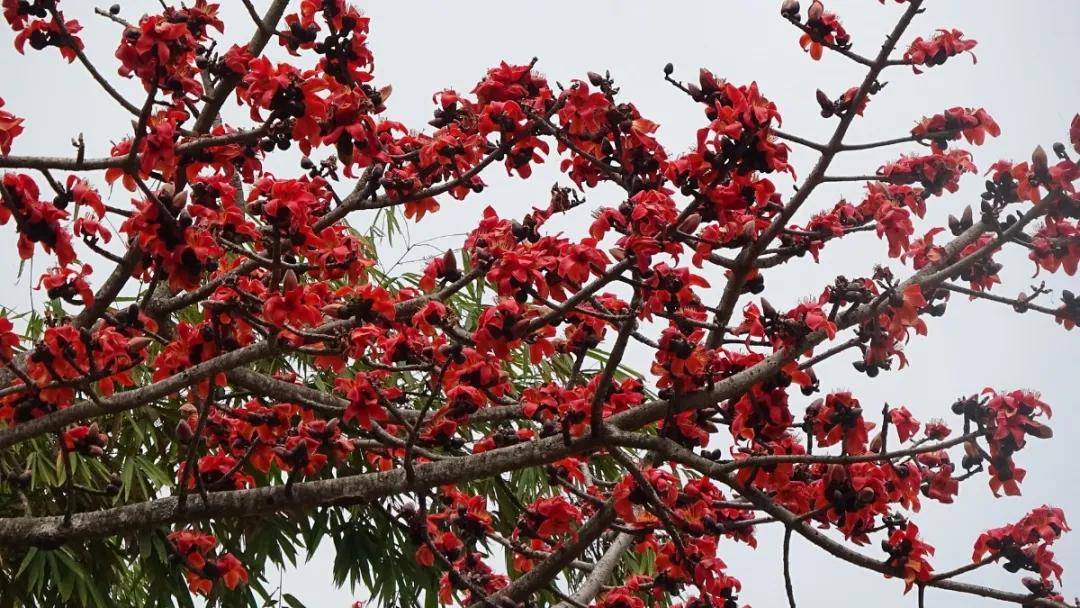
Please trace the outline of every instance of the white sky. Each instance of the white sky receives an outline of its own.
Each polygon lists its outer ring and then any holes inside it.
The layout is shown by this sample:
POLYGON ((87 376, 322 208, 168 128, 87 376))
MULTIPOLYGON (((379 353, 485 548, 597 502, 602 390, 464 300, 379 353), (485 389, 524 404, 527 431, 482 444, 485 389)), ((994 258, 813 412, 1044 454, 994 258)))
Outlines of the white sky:
MULTIPOLYGON (((813 95, 817 87, 835 95, 861 81, 863 69, 831 53, 816 64, 798 48, 798 32, 778 16, 779 1, 736 0, 669 2, 618 0, 524 2, 415 0, 407 2, 382 1, 360 4, 372 18, 371 46, 376 56, 376 82, 394 86, 387 116, 421 128, 432 115, 431 93, 449 86, 465 92, 498 60, 523 63, 538 55, 538 70, 564 84, 591 71, 611 70, 624 98, 661 125, 660 138, 672 154, 684 151, 703 122, 701 110, 662 80, 661 66, 673 61, 677 78, 694 79, 700 66, 739 84, 755 80, 785 115, 784 130, 821 141, 831 132, 834 122, 821 119, 813 95)), ((916 517, 926 539, 939 548, 933 564, 942 571, 968 562, 975 537, 983 529, 1011 522, 1031 508, 1046 502, 1080 514, 1080 474, 1068 456, 1070 439, 1080 431, 1080 413, 1076 409, 1077 332, 1067 333, 1043 315, 1011 316, 1004 306, 955 298, 945 319, 931 319, 929 337, 912 341, 907 350, 912 366, 868 381, 841 357, 819 370, 823 390, 852 389, 870 411, 886 402, 905 405, 922 421, 939 415, 949 421, 948 404, 985 387, 1038 389, 1055 409, 1055 440, 1031 443, 1016 459, 1028 472, 1023 497, 993 499, 983 475, 962 485, 957 504, 946 507, 929 502, 916 517)), ((890 83, 851 130, 850 142, 869 141, 904 135, 917 119, 955 105, 985 107, 1001 124, 1003 136, 974 151, 981 170, 999 158, 1025 159, 1035 145, 1063 140, 1080 99, 1080 81, 1071 62, 1080 52, 1080 4, 1074 0, 937 0, 916 21, 904 41, 942 27, 957 27, 980 42, 976 66, 965 55, 916 78, 908 69, 894 68, 883 77, 890 83)), ((112 141, 129 129, 129 116, 114 105, 77 65, 64 64, 53 49, 20 58, 9 47, 0 66, 0 93, 8 110, 27 119, 27 131, 15 142, 14 154, 70 155, 69 138, 83 131, 91 157, 106 154, 112 141)), ((901 584, 835 561, 796 538, 792 556, 794 587, 801 606, 856 607, 871 601, 882 608, 913 605, 915 597, 901 595, 901 584)), ((568 183, 551 161, 529 181, 507 177, 495 166, 484 177, 492 187, 462 203, 444 199, 442 212, 410 229, 414 242, 467 231, 485 206, 493 205, 503 217, 520 217, 534 205, 543 205, 552 182, 568 183)), ((768 297, 778 308, 819 292, 837 273, 862 277, 885 256, 885 246, 869 234, 826 249, 819 267, 806 260, 768 275, 768 297)), ((784 605, 778 530, 762 528, 756 553, 730 542, 721 549, 731 574, 743 580, 742 602, 760 607, 784 605)), ((903 7, 866 0, 834 0, 826 6, 840 15, 859 53, 872 56, 903 7)), ((310 564, 284 575, 284 588, 312 606, 344 606, 366 594, 332 588, 328 555, 320 552, 310 564)), ((65 1, 66 13, 83 21, 87 51, 108 78, 137 99, 133 82, 120 82, 111 59, 120 32, 116 25, 92 14, 93 2, 65 1)), ((7 256, 0 268, 0 305, 25 311, 40 267, 18 280, 13 226, 0 229, 7 256)), ((967 176, 961 195, 932 200, 928 221, 916 226, 918 236, 934 222, 977 202, 982 177, 967 176)), ((902 148, 844 156, 834 163, 832 174, 868 174, 902 148)), ((1067 536, 1054 547, 1066 570, 1065 597, 1080 594, 1074 568, 1080 565, 1080 538, 1067 536)), ((1020 255, 1004 275, 1003 295, 1014 295, 1030 284, 1033 266, 1020 255)), ((963 579, 1022 592, 1019 577, 992 565, 963 579)), ((246 40, 252 28, 239 1, 227 0, 227 41, 246 40)), ((806 213, 831 206, 840 195, 858 200, 859 186, 851 184, 819 188, 806 213)), ((927 605, 990 606, 994 601, 927 590, 927 605)), ((581 236, 588 220, 584 209, 551 227, 581 236)), ((158 6, 153 0, 123 1, 123 16, 132 20, 158 6)), ((611 190, 590 191, 588 208, 619 203, 611 190)), ((812 157, 796 147, 794 161, 800 176, 807 174, 812 157)), ((229 103, 225 117, 243 126, 246 113, 229 103)), ((649 361, 641 352, 631 354, 631 366, 645 371, 649 361)), ((1075 278, 1058 277, 1049 283, 1079 291, 1075 278)), ((293 163, 272 166, 281 175, 297 172, 293 163)), ((458 236, 438 240, 440 247, 459 246, 458 236)), ((706 272, 713 285, 723 285, 719 271, 706 272)), ((111 203, 125 205, 127 193, 115 192, 111 203)), ((874 543, 862 550, 880 558, 874 543)), ((793 396, 796 409, 806 401, 793 396)), ((10 45, 9 31, 0 40, 10 45)))

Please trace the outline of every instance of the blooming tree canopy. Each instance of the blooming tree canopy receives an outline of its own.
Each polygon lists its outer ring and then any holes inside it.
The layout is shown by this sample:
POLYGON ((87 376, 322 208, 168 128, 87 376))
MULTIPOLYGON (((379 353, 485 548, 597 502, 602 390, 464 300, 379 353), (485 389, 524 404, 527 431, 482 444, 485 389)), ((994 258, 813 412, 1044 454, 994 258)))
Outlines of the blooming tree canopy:
POLYGON ((788 547, 797 536, 833 558, 898 580, 921 599, 927 587, 1043 608, 1066 606, 1052 544, 1069 529, 1063 510, 1034 501, 1028 514, 965 541, 921 535, 918 512, 924 502, 953 503, 962 483, 996 495, 1020 495, 1025 477, 1024 447, 1051 437, 1051 407, 1030 390, 979 383, 934 419, 917 420, 905 406, 867 403, 818 371, 820 362, 839 357, 868 379, 906 366, 905 344, 928 335, 926 321, 974 302, 1048 316, 1068 331, 1080 323, 1080 295, 1039 285, 1018 292, 1000 279, 1007 248, 1024 252, 1038 273, 1075 275, 1080 264, 1080 115, 1062 127, 1063 140, 981 168, 967 149, 1001 133, 984 108, 946 107, 893 138, 854 144, 846 136, 855 120, 870 120, 887 70, 899 88, 926 70, 960 69, 978 43, 954 28, 915 35, 924 0, 881 1, 892 26, 871 56, 855 51, 878 34, 851 34, 821 2, 783 1, 780 12, 811 62, 833 52, 863 67, 865 77, 846 90, 806 92, 835 130, 824 142, 781 131, 782 112, 756 83, 734 83, 703 67, 692 78, 669 63, 656 78, 701 115, 697 137, 676 154, 606 72, 557 83, 531 64, 498 63, 470 86, 433 92, 430 123, 411 126, 383 118, 393 88, 376 79, 367 17, 346 0, 242 0, 251 20, 226 24, 208 0, 161 1, 162 11, 131 20, 118 7, 94 12, 116 24, 115 65, 97 66, 86 56, 72 0, 1 0, 17 53, 45 52, 85 69, 132 122, 107 152, 77 136, 70 152, 48 157, 13 154, 36 126, 0 100, 0 220, 48 301, 43 310, 0 319, 0 605, 192 605, 192 594, 229 606, 283 602, 267 572, 324 542, 336 547, 335 580, 363 581, 373 602, 481 607, 728 608, 743 606, 737 568, 724 563, 725 545, 755 545, 760 525, 784 529, 782 569, 790 605, 796 604, 788 547), (378 263, 379 240, 403 221, 430 221, 455 205, 476 205, 497 174, 528 180, 539 162, 556 164, 570 184, 539 187, 548 203, 516 218, 491 205, 455 248, 427 259, 421 273, 395 272, 378 263), (818 262, 820 251, 844 238, 880 255, 859 277, 837 276, 796 303, 766 300, 771 268, 818 262), (942 227, 926 220, 927 208, 958 192, 965 174, 985 175, 985 186, 942 227), (837 156, 896 149, 894 160, 858 176, 830 171, 837 156), (962 581, 980 567, 1023 573, 1010 588, 990 588, 962 581), (970 563, 937 563, 934 541, 972 543, 970 563), (853 200, 822 201, 820 185, 851 181, 853 200), (562 214, 579 217, 589 229, 567 235, 546 225, 562 214), (362 216, 385 218, 386 231, 358 232, 347 221, 362 216), (807 168, 788 162, 792 145, 805 147, 817 157, 807 168), (632 372, 624 363, 630 349, 648 353, 649 369, 632 372), (252 31, 246 45, 218 43, 226 28, 252 31), (110 82, 137 80, 144 95, 127 99, 110 82), (246 109, 244 125, 222 120, 226 103, 246 109), (277 175, 264 168, 275 154, 292 170, 277 175), (277 63, 266 53, 277 46, 290 59, 277 63))

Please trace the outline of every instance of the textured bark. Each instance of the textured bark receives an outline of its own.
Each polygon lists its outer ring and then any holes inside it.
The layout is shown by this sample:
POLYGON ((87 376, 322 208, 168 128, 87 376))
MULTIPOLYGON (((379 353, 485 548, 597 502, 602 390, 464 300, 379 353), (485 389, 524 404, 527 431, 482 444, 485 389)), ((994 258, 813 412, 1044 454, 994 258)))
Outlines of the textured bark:
POLYGON ((415 465, 416 481, 410 486, 402 469, 294 484, 289 492, 284 485, 262 487, 254 489, 209 493, 205 503, 198 497, 190 497, 182 510, 176 497, 169 497, 103 510, 75 514, 66 528, 62 516, 9 518, 0 520, 0 545, 53 545, 92 537, 113 535, 165 524, 229 517, 248 517, 296 509, 308 509, 321 505, 362 503, 378 498, 426 488, 475 480, 526 467, 541 465, 598 446, 594 438, 584 438, 565 444, 560 436, 465 457, 415 465))
MULTIPOLYGON (((619 533, 600 559, 595 564, 592 571, 571 597, 576 602, 587 605, 591 604, 601 590, 603 586, 608 584, 615 569, 622 558, 636 540, 632 534, 619 533)), ((572 608, 571 604, 567 602, 560 602, 555 608, 572 608)))

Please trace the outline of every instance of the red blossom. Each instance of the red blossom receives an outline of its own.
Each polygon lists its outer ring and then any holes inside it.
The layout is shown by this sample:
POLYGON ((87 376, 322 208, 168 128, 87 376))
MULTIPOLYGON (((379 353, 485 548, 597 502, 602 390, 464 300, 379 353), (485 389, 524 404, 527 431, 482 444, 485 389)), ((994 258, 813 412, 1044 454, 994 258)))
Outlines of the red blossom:
POLYGON ((970 51, 978 44, 976 40, 965 39, 963 32, 956 29, 939 29, 932 38, 928 40, 921 37, 915 39, 904 54, 904 60, 911 64, 916 74, 921 73, 918 66, 932 67, 944 63, 948 58, 966 52, 971 53, 973 62, 977 62, 976 56, 970 51))
POLYGON ((890 421, 896 430, 901 442, 905 442, 919 432, 921 425, 904 406, 896 408, 890 408, 888 412, 890 421))
MULTIPOLYGON (((12 143, 16 137, 20 135, 24 129, 22 126, 24 119, 17 117, 6 111, 0 109, 0 152, 6 155, 10 153, 12 143)), ((4 107, 4 100, 0 97, 0 108, 4 107)))

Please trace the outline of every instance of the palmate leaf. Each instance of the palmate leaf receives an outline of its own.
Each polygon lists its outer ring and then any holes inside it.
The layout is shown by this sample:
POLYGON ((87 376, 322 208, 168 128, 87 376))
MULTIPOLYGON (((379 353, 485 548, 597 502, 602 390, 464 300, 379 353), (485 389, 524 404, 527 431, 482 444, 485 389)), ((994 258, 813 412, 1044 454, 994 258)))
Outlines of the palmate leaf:
POLYGON ((348 511, 335 511, 330 517, 329 535, 335 546, 333 573, 335 584, 355 589, 361 585, 374 602, 386 608, 417 605, 421 600, 428 606, 437 598, 438 580, 436 574, 416 563, 413 555, 416 549, 397 526, 390 521, 384 509, 376 505, 367 505, 348 511))

